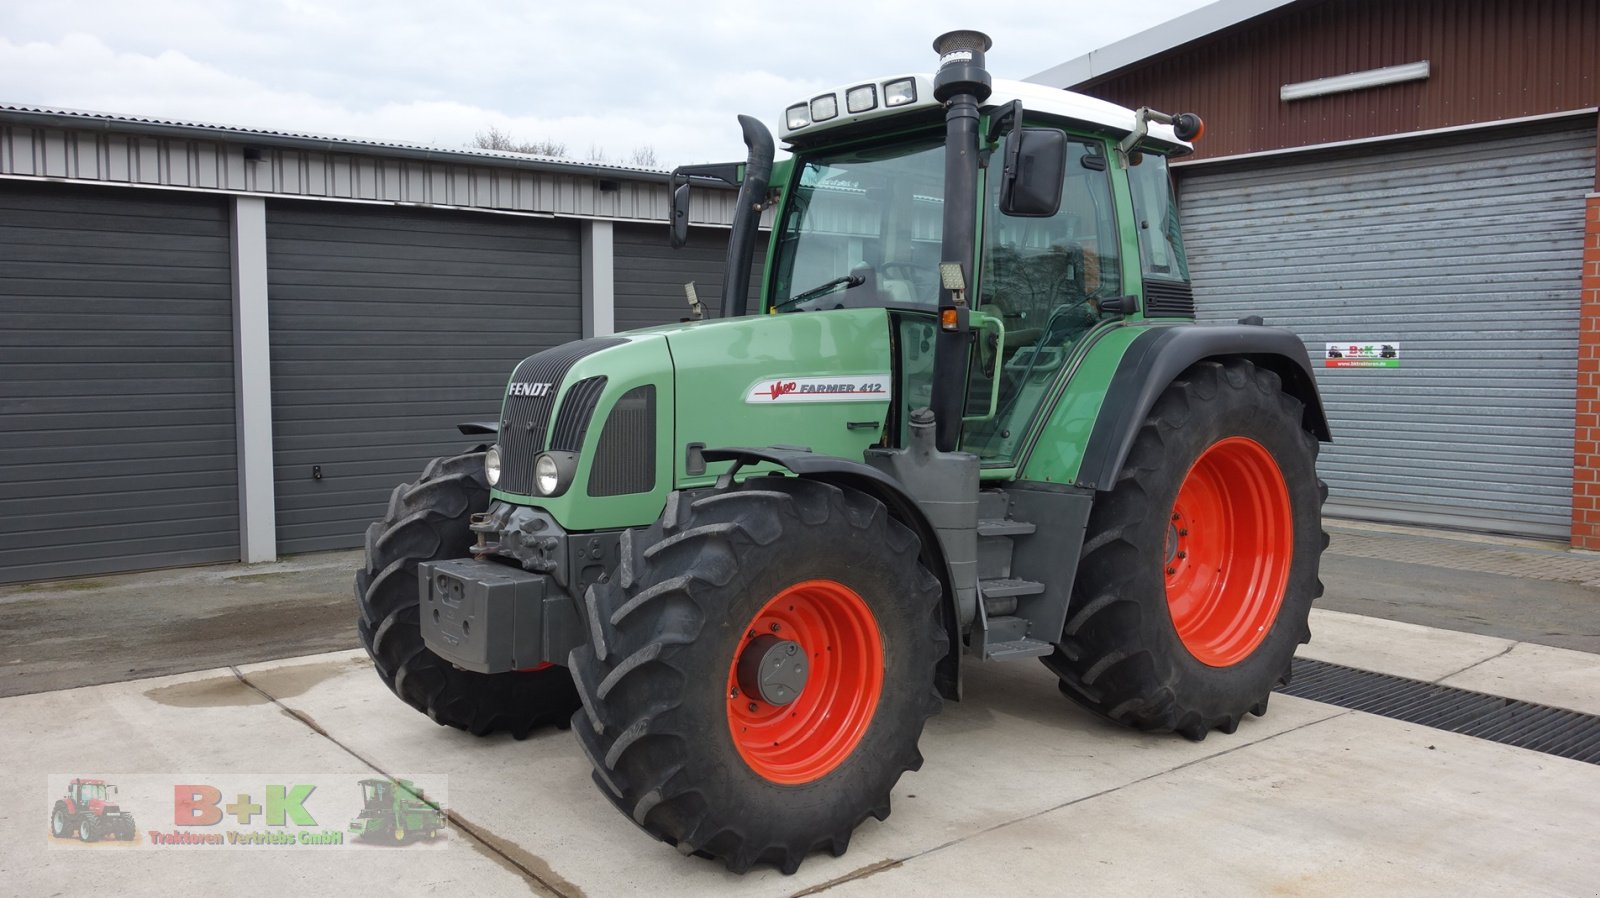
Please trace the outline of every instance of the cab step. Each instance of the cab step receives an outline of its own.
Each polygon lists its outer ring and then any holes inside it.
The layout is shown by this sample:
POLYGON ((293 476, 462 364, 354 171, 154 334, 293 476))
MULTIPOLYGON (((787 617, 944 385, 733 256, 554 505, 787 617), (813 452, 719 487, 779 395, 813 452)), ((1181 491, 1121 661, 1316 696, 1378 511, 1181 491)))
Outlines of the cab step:
POLYGON ((978 522, 978 533, 980 537, 992 537, 1026 535, 1036 532, 1036 525, 1031 522, 1003 518, 999 519, 983 519, 978 522))
POLYGON ((987 615, 992 618, 1014 614, 1019 604, 1019 597, 1041 594, 1044 590, 1044 584, 1017 578, 994 578, 980 581, 979 588, 987 615))
POLYGON ((1049 655, 1054 651, 1054 646, 1049 643, 1029 638, 1022 639, 988 645, 988 659, 997 661, 1049 655))

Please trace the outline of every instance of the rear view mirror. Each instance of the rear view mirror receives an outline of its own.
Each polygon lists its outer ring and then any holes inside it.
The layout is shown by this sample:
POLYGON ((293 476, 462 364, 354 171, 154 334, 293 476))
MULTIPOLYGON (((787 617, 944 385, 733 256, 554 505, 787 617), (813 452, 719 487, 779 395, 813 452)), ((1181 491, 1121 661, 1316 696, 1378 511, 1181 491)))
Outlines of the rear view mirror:
POLYGON ((999 209, 1006 215, 1018 217, 1051 217, 1059 210, 1064 185, 1068 143, 1065 132, 1054 129, 1014 128, 1008 138, 999 209))
POLYGON ((681 248, 686 245, 688 237, 688 217, 691 185, 686 181, 673 189, 670 228, 671 245, 674 249, 681 248))

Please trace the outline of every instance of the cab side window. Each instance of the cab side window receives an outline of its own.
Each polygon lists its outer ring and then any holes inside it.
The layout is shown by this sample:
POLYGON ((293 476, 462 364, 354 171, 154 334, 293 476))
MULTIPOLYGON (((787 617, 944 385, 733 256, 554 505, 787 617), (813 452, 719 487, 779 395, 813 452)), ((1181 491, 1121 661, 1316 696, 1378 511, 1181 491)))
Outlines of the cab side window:
POLYGON ((1099 319, 1101 300, 1122 295, 1119 243, 1105 151, 1102 143, 1070 140, 1066 184, 1060 210, 1051 218, 1013 218, 998 212, 999 178, 991 171, 983 252, 981 301, 985 309, 1004 318, 1008 332, 1017 331, 1019 336, 1007 338, 1013 346, 1024 334, 1043 339, 1048 328, 1050 346, 1068 342, 1099 319))

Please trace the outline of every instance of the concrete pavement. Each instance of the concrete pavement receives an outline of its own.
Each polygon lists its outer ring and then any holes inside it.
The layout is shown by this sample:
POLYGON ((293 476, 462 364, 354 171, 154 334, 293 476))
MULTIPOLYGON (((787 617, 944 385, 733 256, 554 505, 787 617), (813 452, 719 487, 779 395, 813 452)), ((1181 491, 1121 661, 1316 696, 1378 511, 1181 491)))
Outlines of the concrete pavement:
MULTIPOLYGON (((342 551, 299 556, 266 565, 223 565, 0 587, 0 696, 39 692, 357 647, 351 581, 361 553, 342 551)), ((1551 646, 1600 652, 1600 556, 1572 552, 1555 544, 1330 520, 1331 543, 1323 559, 1322 578, 1328 587, 1317 607, 1551 646)))
MULTIPOLYGON (((762 867, 743 878, 649 840, 599 796, 571 734, 552 730, 528 740, 477 739, 439 727, 394 700, 358 653, 342 652, 0 700, 0 747, 16 797, 0 805, 0 894, 37 895, 113 892, 128 895, 313 893, 622 895, 1157 894, 1200 895, 1591 895, 1600 890, 1600 849, 1592 830, 1600 815, 1600 767, 1279 695, 1267 715, 1200 743, 1140 735, 1102 723, 1059 696, 1048 673, 1035 664, 982 666, 969 678, 968 699, 932 719, 923 740, 926 766, 900 781, 890 819, 863 825, 843 859, 812 855, 793 877, 762 867), (272 854, 54 850, 47 848, 45 778, 50 773, 209 771, 437 771, 448 775, 454 844, 442 851, 340 852, 293 858, 272 854)), ((1318 610, 1309 657, 1600 713, 1600 655, 1318 610)))

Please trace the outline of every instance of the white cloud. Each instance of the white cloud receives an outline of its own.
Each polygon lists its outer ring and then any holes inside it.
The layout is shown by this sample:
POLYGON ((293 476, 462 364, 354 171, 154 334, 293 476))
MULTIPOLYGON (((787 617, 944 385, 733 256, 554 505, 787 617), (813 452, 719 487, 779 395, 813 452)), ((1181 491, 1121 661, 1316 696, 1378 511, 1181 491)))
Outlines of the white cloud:
POLYGON ((785 104, 834 83, 891 72, 929 70, 935 61, 929 44, 936 32, 961 25, 985 28, 996 40, 989 67, 1001 76, 1022 77, 1201 5, 1204 0, 1150 0, 1137 6, 1052 5, 995 0, 973 16, 971 4, 944 0, 859 4, 831 13, 820 7, 716 1, 673 5, 612 1, 522 4, 487 0, 365 2, 173 0, 154 6, 110 0, 82 0, 68 7, 41 0, 24 0, 0 6, 0 88, 0 101, 455 146, 491 125, 522 138, 563 140, 580 159, 594 145, 619 158, 646 144, 667 164, 737 157, 743 152, 732 116, 742 111, 774 123, 785 104))

